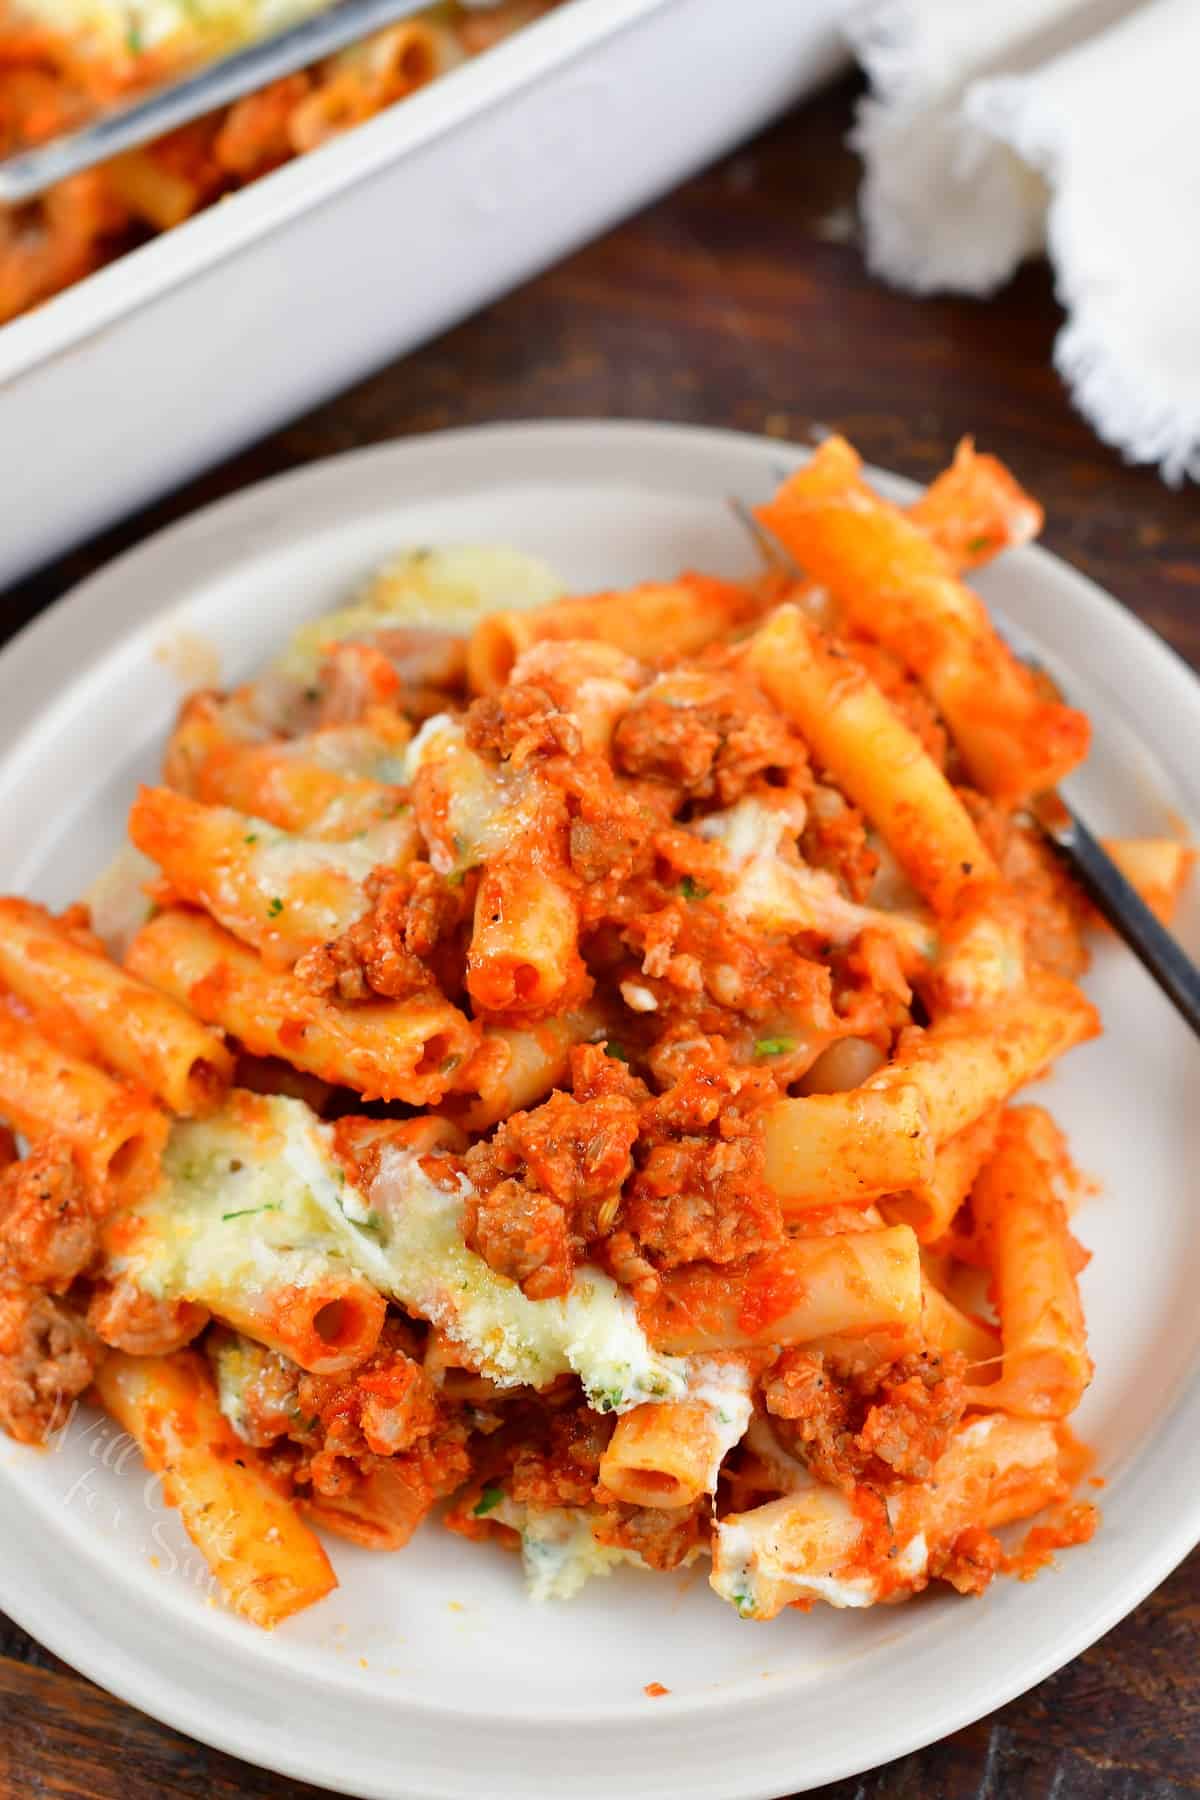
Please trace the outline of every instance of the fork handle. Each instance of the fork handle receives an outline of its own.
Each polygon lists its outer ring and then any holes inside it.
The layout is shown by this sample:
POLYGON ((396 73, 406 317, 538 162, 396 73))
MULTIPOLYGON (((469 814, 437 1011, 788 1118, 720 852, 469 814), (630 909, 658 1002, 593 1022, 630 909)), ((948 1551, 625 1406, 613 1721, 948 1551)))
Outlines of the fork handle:
POLYGON ((1062 803, 1057 801, 1054 820, 1041 819, 1050 842, 1059 850, 1096 909, 1126 942, 1195 1033, 1200 1037, 1200 970, 1149 907, 1085 824, 1062 803))

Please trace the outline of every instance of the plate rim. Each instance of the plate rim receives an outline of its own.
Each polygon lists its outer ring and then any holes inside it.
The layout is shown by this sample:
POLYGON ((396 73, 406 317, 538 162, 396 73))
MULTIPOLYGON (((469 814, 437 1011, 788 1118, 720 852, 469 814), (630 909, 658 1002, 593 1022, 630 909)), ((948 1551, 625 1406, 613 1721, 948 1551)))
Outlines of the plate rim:
MULTIPOLYGON (((790 467, 803 463, 813 447, 743 432, 681 424, 585 419, 471 426, 363 447, 288 470, 214 502, 143 540, 72 588, 27 624, 0 651, 0 706, 45 682, 51 701, 125 639, 179 605, 182 596, 168 585, 123 614, 114 632, 105 616, 134 565, 227 545, 216 568, 249 558, 245 543, 234 557, 229 548, 257 519, 302 508, 305 490, 352 477, 370 463, 395 466, 397 505, 412 504, 402 482, 405 464, 452 459, 462 447, 486 441, 498 453, 493 487, 521 483, 521 472, 508 463, 502 448, 555 450, 564 487, 589 479, 572 471, 570 452, 585 443, 616 459, 622 450, 704 449, 731 457, 749 452, 790 467)), ((867 1766, 852 1753, 835 1762, 811 1756, 809 1769, 785 1769, 786 1758, 806 1755, 798 1745, 782 1753, 764 1736, 757 1761, 763 1775, 739 1783, 721 1772, 719 1788, 690 1783, 694 1793, 729 1800, 771 1800, 785 1782, 796 1793, 908 1754, 989 1713, 1064 1666, 1141 1602, 1200 1541, 1200 1503, 1178 1509, 1164 1521, 1157 1539, 1137 1560, 1135 1577, 1112 1584, 1105 1599, 1074 1611, 1071 1629, 1046 1644, 1039 1655, 974 1687, 967 1703, 944 1697, 924 1710, 921 1723, 886 1722, 877 1726, 867 1766)), ((123 1666, 113 1680, 113 1641, 89 1615, 87 1641, 57 1616, 49 1632, 39 1617, 37 1584, 25 1585, 10 1556, 0 1555, 0 1605, 33 1636, 106 1690, 204 1743, 291 1777, 319 1781, 336 1791, 375 1797, 475 1794, 479 1787, 464 1773, 459 1787, 418 1787, 343 1775, 299 1749, 264 1752, 253 1740, 254 1722, 215 1712, 202 1689, 137 1662, 136 1652, 116 1648, 123 1666)), ((1071 582, 1133 655, 1153 661, 1177 684, 1181 675, 1200 720, 1200 681, 1183 658, 1151 627, 1061 557, 1034 545, 1015 553, 1031 570, 1071 582)), ((1181 1437, 1174 1463, 1177 1475, 1187 1438, 1183 1416, 1200 1402, 1200 1384, 1192 1370, 1153 1432, 1156 1445, 1181 1437)), ((668 1737, 670 1720, 686 1732, 689 1716, 708 1703, 699 1697, 663 1706, 630 1733, 630 1742, 668 1737)), ((0 759, 7 758, 27 736, 39 708, 16 706, 0 723, 0 759)), ((917 483, 872 469, 894 495, 916 492, 917 483)), ((770 1711, 772 1698, 764 1696, 746 1711, 770 1711)), ((621 1715, 610 1708, 603 1718, 622 1730, 621 1715)), ((1200 1475, 1199 1440, 1192 1453, 1192 1473, 1200 1475)), ((555 1715, 554 1725, 574 1724, 566 1715, 555 1715)), ((407 1701, 410 1709, 428 1711, 423 1702, 407 1701)))

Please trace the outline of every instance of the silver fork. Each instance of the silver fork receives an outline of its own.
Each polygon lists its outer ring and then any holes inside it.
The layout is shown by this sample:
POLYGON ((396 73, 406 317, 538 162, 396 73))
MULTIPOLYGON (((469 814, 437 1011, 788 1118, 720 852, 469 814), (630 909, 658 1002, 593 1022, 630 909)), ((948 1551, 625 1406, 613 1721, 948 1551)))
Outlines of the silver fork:
MULTIPOLYGON (((1200 969, 1144 901, 1081 818, 1055 790, 1035 797, 1028 810, 1048 841, 1061 856, 1097 910, 1130 947, 1194 1032, 1200 1037, 1200 969)), ((805 572, 783 543, 740 498, 730 498, 731 509, 756 542, 766 561, 797 579, 805 580, 805 572)), ((1032 668, 1041 670, 1038 659, 1017 629, 1008 622, 996 628, 1018 658, 1032 668)))
MULTIPOLYGON (((83 126, 0 162, 0 202, 15 204, 29 200, 65 178, 157 138, 387 26, 428 9, 431 0, 342 0, 334 7, 241 48, 139 98, 99 115, 83 126)), ((475 6, 495 4, 497 0, 470 0, 475 6)))

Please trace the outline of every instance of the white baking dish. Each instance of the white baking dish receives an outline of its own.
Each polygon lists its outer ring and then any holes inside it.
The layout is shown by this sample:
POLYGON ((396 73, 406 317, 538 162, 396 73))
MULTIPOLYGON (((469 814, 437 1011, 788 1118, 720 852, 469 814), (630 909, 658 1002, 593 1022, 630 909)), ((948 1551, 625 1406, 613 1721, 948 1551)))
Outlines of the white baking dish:
POLYGON ((572 0, 571 4, 354 132, 267 177, 0 329, 0 585, 472 311, 723 151, 831 73, 841 54, 835 25, 847 0, 572 0))

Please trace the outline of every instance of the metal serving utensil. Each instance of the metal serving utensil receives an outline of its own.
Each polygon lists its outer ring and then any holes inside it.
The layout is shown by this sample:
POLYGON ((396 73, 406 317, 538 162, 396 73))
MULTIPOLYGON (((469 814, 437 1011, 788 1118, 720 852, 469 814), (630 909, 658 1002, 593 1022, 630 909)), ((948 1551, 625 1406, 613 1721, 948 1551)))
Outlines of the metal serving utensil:
MULTIPOLYGON (((127 104, 102 113, 78 129, 0 161, 0 202, 15 204, 29 200, 65 178, 161 136, 377 31, 427 9, 431 0, 341 0, 336 6, 235 50, 127 104)), ((472 0, 475 5, 495 4, 497 0, 472 0)))
MULTIPOLYGON (((1035 797, 1028 810, 1053 848, 1059 853, 1094 906, 1132 950, 1195 1033, 1200 1037, 1200 970, 1149 907, 1076 812, 1054 790, 1035 797)), ((779 538, 738 498, 730 499, 731 509, 753 538, 767 562, 801 581, 806 573, 779 538)), ((1042 672, 1037 656, 1015 627, 1007 621, 995 627, 1021 661, 1042 672)))

